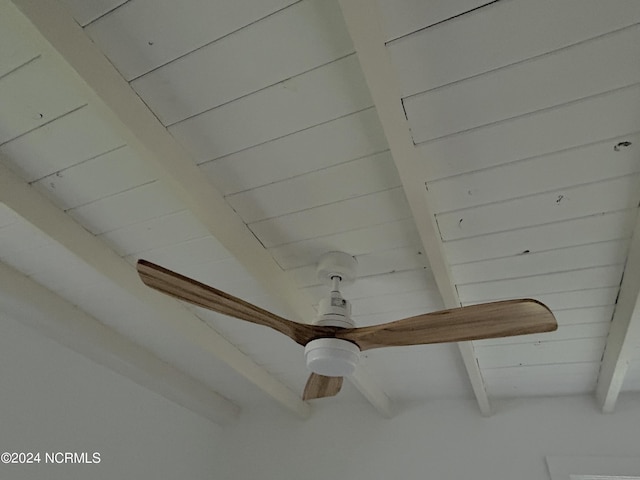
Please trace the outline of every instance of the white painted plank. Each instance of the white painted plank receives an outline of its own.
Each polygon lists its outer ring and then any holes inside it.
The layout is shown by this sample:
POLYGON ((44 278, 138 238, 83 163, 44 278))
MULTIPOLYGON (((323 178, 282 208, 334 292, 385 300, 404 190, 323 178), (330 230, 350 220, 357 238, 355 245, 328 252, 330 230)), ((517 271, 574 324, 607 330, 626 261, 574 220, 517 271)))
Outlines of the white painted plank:
POLYGON ((203 262, 212 262, 225 259, 231 256, 227 250, 221 245, 219 241, 212 236, 203 237, 176 243, 167 246, 135 253, 124 258, 132 264, 136 263, 138 259, 142 258, 175 271, 180 268, 199 264, 203 262))
POLYGON ((599 366, 599 362, 566 363, 550 365, 535 365, 519 367, 509 367, 483 370, 484 377, 491 395, 504 397, 519 396, 562 395, 581 394, 594 391, 599 366))
POLYGON ((20 13, 12 9, 3 9, 2 15, 0 15, 0 77, 1 77, 31 60, 41 54, 41 49, 35 42, 31 41, 25 36, 20 27, 22 19, 20 13))
POLYGON ((401 248, 419 244, 419 238, 416 231, 414 221, 410 218, 370 226, 330 235, 320 235, 316 237, 268 249, 274 258, 284 270, 307 265, 315 265, 322 254, 331 251, 343 251, 355 256, 395 248, 401 248))
POLYGON ((171 194, 166 185, 159 181, 155 181, 117 194, 106 197, 85 205, 71 209, 67 212, 88 230, 97 235, 127 226, 180 211, 185 207, 171 194))
POLYGON ((301 74, 320 65, 326 64, 353 52, 353 48, 337 3, 333 0, 305 0, 268 17, 174 61, 132 82, 132 87, 165 125, 170 125, 226 103, 301 74))
POLYGON ((405 309, 414 309, 423 308, 422 313, 440 310, 444 308, 440 294, 435 290, 426 290, 395 294, 385 295, 356 299, 352 301, 352 310, 355 315, 361 315, 376 314, 388 312, 395 312, 405 309))
POLYGON ((250 228, 266 248, 311 238, 321 235, 326 235, 401 219, 410 216, 404 192, 400 187, 347 200, 251 224, 250 228))
POLYGON ((640 22, 640 4, 623 0, 616 0, 604 3, 594 0, 541 0, 536 2, 520 1, 499 2, 489 8, 479 9, 472 13, 403 38, 388 45, 393 62, 397 67, 402 94, 406 96, 447 84, 577 43, 602 34, 640 22))
MULTIPOLYGON (((70 11, 73 16, 78 22, 82 26, 86 25, 100 17, 115 9, 119 6, 128 2, 130 0, 60 0, 70 11)), ((133 4, 137 2, 129 2, 133 4)))
POLYGON ((116 194, 154 180, 152 175, 147 166, 129 147, 124 146, 48 176, 44 177, 33 183, 33 186, 49 196, 59 207, 66 210, 93 202, 101 198, 116 194))
POLYGON ((558 341, 551 341, 536 343, 498 346, 476 347, 479 362, 482 369, 497 368, 530 365, 547 365, 561 363, 595 362, 600 360, 606 339, 605 337, 574 340, 558 341))
POLYGON ((228 202, 246 223, 250 223, 312 208, 400 186, 400 180, 392 157, 388 151, 295 177, 225 197, 228 202))
POLYGON ((456 265, 452 266, 452 275, 457 285, 462 284, 528 276, 600 266, 624 264, 630 240, 626 239, 544 251, 544 252, 527 254, 456 265))
POLYGON ((3 115, 3 120, 0 124, 0 143, 6 142, 57 118, 64 114, 80 107, 86 103, 84 98, 77 93, 74 88, 65 81, 48 60, 38 58, 0 78, 0 105, 3 115))
MULTIPOLYGON (((617 287, 598 288, 557 293, 537 294, 534 298, 545 304, 553 311, 564 309, 572 309, 592 307, 607 306, 615 304, 619 288, 617 287)), ((494 301, 512 299, 506 296, 502 296, 497 298, 486 298, 481 301, 467 302, 463 302, 463 306, 494 301)))
POLYGON ((113 129, 98 117, 91 107, 84 107, 0 146, 0 152, 4 157, 0 162, 11 166, 18 171, 23 178, 28 181, 33 181, 122 146, 123 142, 113 129))
POLYGON ((372 103, 356 56, 352 55, 345 58, 280 83, 172 126, 168 129, 174 136, 192 155, 195 161, 199 163, 238 151, 370 107, 372 103))
MULTIPOLYGON (((409 270, 424 269, 427 265, 426 257, 421 251, 421 246, 417 245, 409 247, 404 247, 361 255, 356 255, 357 265, 357 277, 358 281, 365 277, 392 273, 409 270)), ((298 286, 307 286, 318 285, 323 282, 317 278, 316 265, 309 265, 289 270, 289 272, 298 286)))
POLYGON ((593 323, 610 323, 611 321, 615 305, 607 305, 609 306, 604 306, 581 308, 561 310, 555 310, 554 315, 559 325, 571 325, 593 323))
POLYGON ((380 11, 387 40, 392 40, 406 35, 420 29, 428 28, 433 25, 463 14, 469 11, 487 4, 492 3, 492 0, 431 0, 427 2, 423 0, 378 0, 380 11))
POLYGON ((555 273, 525 277, 461 285, 457 285, 460 297, 463 302, 479 301, 486 298, 513 297, 529 297, 541 294, 618 286, 621 280, 624 264, 608 266, 588 268, 566 272, 555 273))
POLYGON ((378 153, 387 149, 386 140, 374 108, 370 108, 365 110, 282 137, 200 165, 202 170, 217 189, 225 195, 239 192, 342 163, 355 159, 378 153))
POLYGON ((439 213, 543 192, 560 188, 612 178, 640 171, 640 133, 604 141, 526 160, 434 181, 427 184, 429 191, 433 194, 435 211, 439 213), (612 148, 622 142, 631 142, 629 147, 612 148))
POLYGON ((102 234, 100 238, 105 240, 112 248, 122 256, 130 255, 148 250, 167 246, 184 241, 205 237, 210 234, 195 217, 188 210, 175 213, 125 227, 102 234))
MULTIPOLYGON (((417 269, 383 274, 360 278, 358 278, 353 284, 341 286, 341 291, 344 297, 351 301, 374 297, 380 295, 386 295, 399 294, 407 292, 424 291, 437 292, 437 286, 434 281, 432 274, 424 269, 417 269)), ((326 285, 315 285, 302 288, 309 293, 316 300, 326 297, 330 291, 330 287, 326 285)))
POLYGON ((633 231, 637 208, 632 208, 625 210, 604 214, 593 215, 580 218, 504 232, 445 242, 444 249, 452 265, 489 259, 503 258, 522 254, 526 252, 533 253, 591 243, 630 238, 633 231))
POLYGON ((352 314, 352 318, 355 323, 355 325, 359 327, 373 325, 377 325, 394 321, 419 315, 426 313, 424 307, 416 307, 418 308, 402 309, 387 312, 363 314, 352 314))
MULTIPOLYGON (((198 264, 180 267, 179 273, 187 276, 205 284, 216 286, 216 288, 226 283, 237 283, 249 281, 251 277, 247 270, 234 258, 229 258, 217 261, 208 262, 204 259, 198 264)), ((239 297, 245 298, 244 293, 239 297)))
POLYGON ((458 132, 504 120, 630 85, 640 81, 640 65, 627 60, 636 56, 640 42, 640 27, 634 26, 618 32, 573 46, 547 55, 462 81, 452 85, 407 98, 403 102, 412 131, 414 142, 421 143, 458 132))
POLYGON ((610 321, 605 322, 569 325, 560 325, 556 331, 529 335, 525 335, 495 339, 480 340, 475 342, 476 347, 483 347, 493 345, 499 345, 520 344, 538 342, 571 340, 607 337, 610 325, 610 321))
POLYGON ((640 131, 640 86, 633 86, 579 101, 568 105, 538 112, 419 145, 419 149, 426 162, 428 181, 554 152, 607 139, 612 139, 640 131))
POLYGON ((437 219, 443 239, 449 240, 520 228, 596 214, 636 207, 640 200, 639 175, 635 174, 606 181, 553 191, 546 193, 468 209, 437 215, 437 219))
MULTIPOLYGON (((127 2, 121 7, 87 26, 85 30, 128 81, 166 63, 251 24, 260 19, 292 4, 296 0, 265 0, 258 2, 251 0, 232 0, 211 2, 207 0, 200 0, 185 2, 176 2, 172 0, 138 0, 127 2)), ((74 3, 85 3, 83 0, 74 3)))

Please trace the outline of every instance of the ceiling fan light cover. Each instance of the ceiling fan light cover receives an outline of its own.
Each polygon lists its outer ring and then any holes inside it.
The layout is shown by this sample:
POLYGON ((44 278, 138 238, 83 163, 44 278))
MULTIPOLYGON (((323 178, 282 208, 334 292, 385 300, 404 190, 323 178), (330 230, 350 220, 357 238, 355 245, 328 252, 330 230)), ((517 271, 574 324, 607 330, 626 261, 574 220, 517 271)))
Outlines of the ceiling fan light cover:
POLYGON ((357 345, 348 341, 334 338, 323 338, 310 341, 305 347, 305 359, 309 370, 317 374, 329 377, 341 377, 351 375, 355 369, 358 363, 360 350, 357 345))

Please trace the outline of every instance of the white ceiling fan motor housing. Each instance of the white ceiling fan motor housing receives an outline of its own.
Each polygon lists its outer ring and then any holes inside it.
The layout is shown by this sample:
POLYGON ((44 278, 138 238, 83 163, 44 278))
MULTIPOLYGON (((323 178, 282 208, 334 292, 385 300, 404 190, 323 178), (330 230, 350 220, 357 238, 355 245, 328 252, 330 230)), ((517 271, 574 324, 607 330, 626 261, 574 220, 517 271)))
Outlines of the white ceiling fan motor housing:
MULTIPOLYGON (((338 252, 330 252, 321 259, 318 268, 318 277, 333 286, 330 296, 321 300, 319 304, 317 325, 332 326, 343 328, 353 328, 354 324, 351 318, 351 304, 343 298, 338 289, 338 285, 344 280, 352 281, 355 273, 355 259, 349 255, 338 252)), ((332 377, 341 377, 350 375, 354 371, 359 359, 360 350, 357 345, 345 340, 333 338, 321 338, 309 342, 305 347, 305 358, 308 369, 317 374, 332 377)))

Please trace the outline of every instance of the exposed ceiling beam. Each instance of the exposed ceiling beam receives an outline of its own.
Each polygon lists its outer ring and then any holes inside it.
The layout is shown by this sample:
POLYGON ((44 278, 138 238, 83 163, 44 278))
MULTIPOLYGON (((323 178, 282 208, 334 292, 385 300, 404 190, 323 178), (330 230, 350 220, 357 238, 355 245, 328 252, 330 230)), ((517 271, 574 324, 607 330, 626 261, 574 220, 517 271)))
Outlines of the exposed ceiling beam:
POLYGON ((199 381, 163 361, 148 350, 138 345, 79 309, 57 295, 7 265, 0 263, 0 310, 12 318, 103 366, 112 370, 182 406, 223 426, 230 423, 239 415, 240 408, 199 381))
POLYGON ((181 338, 187 339, 194 347, 209 352, 220 359, 287 408, 304 418, 310 415, 310 407, 287 387, 175 300, 146 287, 140 280, 134 267, 118 255, 101 240, 86 230, 79 224, 6 167, 0 164, 0 201, 21 217, 50 237, 121 288, 152 309, 155 313, 159 323, 170 325, 181 338))
MULTIPOLYGON (((123 137, 128 145, 132 148, 153 167, 159 178, 171 186, 172 191, 221 243, 262 285, 268 293, 278 300, 291 314, 292 319, 305 322, 316 317, 312 299, 305 294, 281 268, 216 189, 206 179, 187 153, 175 140, 81 28, 57 1, 43 2, 39 0, 12 0, 15 4, 36 28, 39 37, 33 40, 46 44, 44 47, 73 69, 77 82, 83 86, 89 102, 123 137)), ((354 383, 367 399, 377 399, 371 403, 377 408, 388 400, 388 396, 372 381, 354 383)), ((367 374, 362 370, 357 376, 364 378, 367 374)))
MULTIPOLYGON (((341 7, 362 68, 405 191, 419 234, 444 303, 447 308, 459 307, 460 303, 450 270, 443 251, 441 237, 430 204, 424 182, 427 177, 425 173, 425 160, 420 157, 411 137, 410 128, 403 111, 400 90, 385 42, 385 38, 380 14, 376 3, 369 0, 339 0, 341 7)), ((472 342, 463 342, 458 345, 482 415, 490 415, 490 404, 472 342)))
POLYGON ((615 309, 599 373, 596 390, 596 398, 604 413, 613 412, 617 400, 635 348, 640 344, 640 215, 637 220, 630 246, 620 290, 615 309))

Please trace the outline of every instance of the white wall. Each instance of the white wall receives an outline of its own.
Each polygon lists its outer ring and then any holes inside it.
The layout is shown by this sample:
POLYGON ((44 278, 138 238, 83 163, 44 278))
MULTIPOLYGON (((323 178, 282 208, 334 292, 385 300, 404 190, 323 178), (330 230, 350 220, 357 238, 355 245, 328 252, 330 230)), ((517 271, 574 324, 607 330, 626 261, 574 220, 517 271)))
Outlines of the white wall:
POLYGON ((413 479, 456 480, 544 480, 549 478, 545 461, 545 455, 561 455, 640 456, 640 397, 623 397, 615 414, 601 415, 590 397, 531 398, 494 403, 497 412, 490 418, 481 417, 474 402, 465 400, 439 401, 405 408, 402 413, 390 420, 382 419, 366 405, 348 408, 329 401, 306 422, 297 421, 276 411, 249 412, 241 417, 240 424, 232 433, 233 446, 243 452, 242 461, 235 465, 236 479, 284 480, 294 479, 405 480, 413 479))
POLYGON ((23 325, 0 314, 0 451, 47 452, 98 452, 102 455, 100 464, 76 465, 53 465, 44 463, 28 465, 0 465, 0 478, 23 479, 67 479, 76 478, 107 479, 230 479, 224 433, 220 427, 66 348, 23 325))

